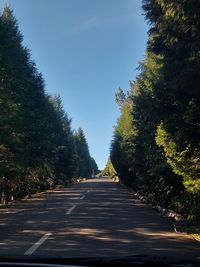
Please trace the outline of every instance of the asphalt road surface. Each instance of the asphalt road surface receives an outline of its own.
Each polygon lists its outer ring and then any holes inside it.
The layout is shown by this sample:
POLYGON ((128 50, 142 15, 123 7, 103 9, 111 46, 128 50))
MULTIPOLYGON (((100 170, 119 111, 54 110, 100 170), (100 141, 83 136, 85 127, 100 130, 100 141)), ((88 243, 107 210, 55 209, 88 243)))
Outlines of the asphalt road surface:
POLYGON ((54 257, 67 257, 116 256, 134 255, 137 254, 169 256, 178 256, 180 259, 185 257, 195 259, 200 258, 200 243, 194 240, 190 239, 187 235, 175 232, 173 228, 173 221, 160 214, 151 208, 151 206, 143 203, 134 196, 133 193, 124 186, 116 184, 107 178, 99 178, 97 179, 91 179, 65 189, 56 190, 41 196, 36 196, 29 200, 25 200, 20 203, 10 205, 5 209, 0 209, 0 255, 18 255, 54 257))

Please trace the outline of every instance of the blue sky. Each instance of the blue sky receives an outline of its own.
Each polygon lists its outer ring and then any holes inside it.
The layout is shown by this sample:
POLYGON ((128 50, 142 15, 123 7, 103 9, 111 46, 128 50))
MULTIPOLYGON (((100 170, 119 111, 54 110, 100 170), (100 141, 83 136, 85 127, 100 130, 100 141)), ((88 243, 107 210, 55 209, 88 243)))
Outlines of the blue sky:
POLYGON ((0 6, 1 10, 5 4, 9 4, 14 11, 14 14, 18 20, 20 29, 24 36, 24 43, 31 51, 32 57, 35 61, 38 68, 43 74, 46 85, 46 91, 53 94, 60 94, 62 99, 64 108, 72 119, 72 128, 82 127, 85 133, 89 146, 91 155, 94 157, 100 169, 104 167, 109 155, 109 150, 113 132, 113 128, 119 115, 119 110, 115 102, 115 93, 119 86, 127 91, 129 87, 129 80, 134 80, 137 74, 137 70, 138 62, 144 59, 148 28, 142 15, 141 0, 0 0, 0 6))

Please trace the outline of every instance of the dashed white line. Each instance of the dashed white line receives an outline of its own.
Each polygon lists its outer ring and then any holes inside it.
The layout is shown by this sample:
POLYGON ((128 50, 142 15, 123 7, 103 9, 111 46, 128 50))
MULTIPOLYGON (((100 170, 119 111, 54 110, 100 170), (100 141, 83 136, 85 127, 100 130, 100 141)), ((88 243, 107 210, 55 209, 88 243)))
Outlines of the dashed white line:
POLYGON ((71 213, 76 207, 76 205, 72 206, 66 213, 67 215, 71 213))
POLYGON ((85 195, 82 196, 78 199, 82 199, 81 200, 85 198, 85 195))
POLYGON ((43 236, 41 237, 43 238, 41 238, 32 246, 23 254, 25 255, 31 255, 45 242, 49 237, 50 235, 51 237, 51 233, 47 233, 43 236))
POLYGON ((86 193, 89 193, 91 191, 89 190, 88 189, 86 193))

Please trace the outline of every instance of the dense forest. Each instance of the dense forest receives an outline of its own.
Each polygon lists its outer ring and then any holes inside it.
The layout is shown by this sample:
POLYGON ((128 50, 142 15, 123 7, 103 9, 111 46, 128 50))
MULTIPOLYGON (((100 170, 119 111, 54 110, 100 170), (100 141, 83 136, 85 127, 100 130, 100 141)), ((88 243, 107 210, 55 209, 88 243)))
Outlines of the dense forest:
POLYGON ((80 127, 76 132, 71 128, 71 120, 64 110, 59 96, 51 96, 46 93, 45 88, 44 80, 31 57, 30 52, 23 44, 23 37, 19 30, 17 22, 11 10, 6 6, 0 16, 0 125, 0 204, 5 203, 13 199, 20 198, 38 191, 47 189, 55 186, 59 184, 65 184, 78 177, 88 177, 93 173, 97 171, 97 166, 94 160, 90 155, 87 142, 83 131, 80 127))
POLYGON ((193 222, 200 222, 200 92, 199 88, 200 80, 200 2, 196 0, 184 0, 180 1, 174 0, 143 0, 143 8, 146 19, 149 25, 148 39, 145 60, 139 64, 139 74, 134 82, 130 82, 130 90, 125 94, 121 88, 116 95, 116 101, 120 108, 121 114, 117 121, 111 146, 110 157, 104 172, 111 175, 117 173, 122 182, 130 186, 135 190, 147 195, 150 200, 181 213, 193 222))

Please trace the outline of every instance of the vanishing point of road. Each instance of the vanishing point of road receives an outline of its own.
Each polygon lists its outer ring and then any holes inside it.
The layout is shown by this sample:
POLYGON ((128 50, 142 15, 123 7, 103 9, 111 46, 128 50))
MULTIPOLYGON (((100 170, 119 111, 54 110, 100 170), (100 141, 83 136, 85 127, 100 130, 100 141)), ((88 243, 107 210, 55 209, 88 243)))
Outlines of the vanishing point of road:
POLYGON ((180 259, 185 257, 195 259, 199 258, 200 254, 200 243, 191 239, 184 233, 175 233, 172 220, 152 209, 151 205, 145 204, 136 198, 133 192, 122 185, 117 184, 108 178, 96 178, 87 180, 64 189, 59 189, 40 195, 35 195, 32 199, 24 200, 20 203, 12 204, 5 208, 0 209, 0 256, 7 255, 18 255, 54 257, 66 257, 64 258, 81 257, 122 256, 140 254, 149 255, 174 256, 178 255, 180 259))

